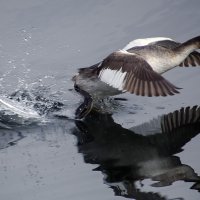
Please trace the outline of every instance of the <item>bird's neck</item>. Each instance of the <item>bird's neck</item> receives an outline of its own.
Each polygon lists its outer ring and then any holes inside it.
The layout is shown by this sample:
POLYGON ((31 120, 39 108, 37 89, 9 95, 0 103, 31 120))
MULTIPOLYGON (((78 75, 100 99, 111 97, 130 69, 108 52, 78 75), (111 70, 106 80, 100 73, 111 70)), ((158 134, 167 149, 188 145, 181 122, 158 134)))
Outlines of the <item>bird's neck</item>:
POLYGON ((178 46, 179 47, 174 48, 175 53, 181 55, 186 58, 190 53, 200 48, 200 36, 193 38, 185 42, 178 46))

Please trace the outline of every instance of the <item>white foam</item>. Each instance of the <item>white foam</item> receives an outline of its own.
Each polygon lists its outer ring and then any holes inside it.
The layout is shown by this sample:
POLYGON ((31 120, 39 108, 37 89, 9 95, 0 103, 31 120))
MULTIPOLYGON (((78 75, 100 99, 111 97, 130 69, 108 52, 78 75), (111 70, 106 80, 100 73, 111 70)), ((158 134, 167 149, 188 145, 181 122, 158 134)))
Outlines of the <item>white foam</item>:
POLYGON ((37 112, 28 108, 23 107, 22 105, 17 102, 15 102, 9 99, 4 99, 6 98, 2 99, 1 97, 0 102, 1 106, 5 106, 3 107, 12 111, 17 114, 22 115, 25 117, 29 117, 32 116, 37 117, 39 116, 37 112))
POLYGON ((3 116, 1 116, 2 118, 8 116, 10 116, 10 118, 8 119, 12 120, 12 119, 16 122, 18 121, 23 123, 23 121, 31 120, 32 122, 39 121, 37 120, 41 121, 41 116, 34 110, 30 108, 19 102, 15 101, 12 100, 5 97, 0 97, 0 111, 3 116))

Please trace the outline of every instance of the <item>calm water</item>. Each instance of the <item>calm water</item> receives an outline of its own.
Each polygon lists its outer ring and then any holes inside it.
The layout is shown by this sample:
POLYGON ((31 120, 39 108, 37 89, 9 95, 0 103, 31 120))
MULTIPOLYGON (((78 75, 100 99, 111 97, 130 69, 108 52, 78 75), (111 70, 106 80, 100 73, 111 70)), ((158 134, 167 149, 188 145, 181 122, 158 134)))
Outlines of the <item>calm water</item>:
POLYGON ((79 67, 89 66, 101 60, 110 53, 124 47, 131 39, 161 36, 170 37, 181 42, 200 34, 199 22, 200 18, 200 0, 154 0, 149 2, 142 0, 84 0, 62 0, 58 1, 48 0, 8 0, 0 2, 0 95, 11 95, 23 105, 27 104, 33 109, 39 108, 41 113, 49 113, 48 117, 43 117, 35 123, 26 122, 24 126, 9 122, 4 113, 1 113, 1 121, 12 129, 0 128, 0 199, 7 200, 37 200, 46 199, 51 200, 106 199, 123 199, 127 198, 140 200, 153 199, 179 199, 198 200, 200 196, 200 163, 199 159, 200 131, 200 124, 193 118, 200 116, 197 110, 193 109, 193 117, 186 125, 182 119, 182 124, 175 129, 166 131, 162 131, 160 127, 161 119, 153 120, 159 116, 178 110, 182 107, 200 105, 200 67, 192 68, 177 68, 163 75, 176 85, 182 88, 181 94, 171 97, 147 98, 126 94, 120 95, 129 101, 111 101, 107 103, 112 115, 94 113, 82 122, 75 122, 66 118, 66 116, 72 117, 76 108, 82 100, 72 89, 73 85, 71 78, 79 67), (55 117, 55 114, 63 117, 55 117), (52 114, 52 110, 57 111, 52 114))

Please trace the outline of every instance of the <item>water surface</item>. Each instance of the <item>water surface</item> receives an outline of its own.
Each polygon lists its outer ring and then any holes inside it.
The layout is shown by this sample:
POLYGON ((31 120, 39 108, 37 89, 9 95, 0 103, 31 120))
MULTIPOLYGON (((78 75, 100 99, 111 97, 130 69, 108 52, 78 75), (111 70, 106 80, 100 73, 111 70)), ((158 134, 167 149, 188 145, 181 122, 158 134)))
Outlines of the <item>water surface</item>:
MULTIPOLYGON (((82 123, 76 123, 72 120, 64 118, 58 118, 50 115, 38 123, 20 126, 16 124, 8 124, 12 129, 1 128, 0 133, 0 197, 5 200, 73 199, 123 199, 127 198, 138 199, 184 199, 195 200, 199 199, 199 176, 200 170, 199 153, 200 137, 198 133, 199 123, 188 127, 185 141, 179 138, 182 143, 175 142, 179 146, 171 151, 165 138, 158 136, 151 138, 149 134, 163 133, 160 128, 147 126, 144 131, 137 127, 143 123, 148 122, 158 116, 179 110, 183 107, 199 105, 200 93, 198 89, 200 82, 200 68, 176 68, 163 75, 176 85, 182 88, 181 94, 170 97, 149 98, 126 94, 119 95, 129 101, 107 102, 114 107, 112 116, 94 114, 82 123), (136 130, 147 137, 139 136, 136 130)), ((40 108, 42 114, 50 113, 59 106, 53 103, 59 101, 64 107, 61 114, 65 116, 72 116, 81 99, 72 89, 73 85, 71 78, 76 72, 77 68, 89 66, 100 61, 111 52, 123 48, 131 39, 161 36, 169 37, 181 42, 189 39, 200 34, 199 20, 200 16, 199 8, 200 4, 199 0, 172 0, 154 0, 149 3, 143 0, 128 0, 124 1, 116 0, 87 1, 75 0, 60 1, 46 0, 27 1, 23 0, 0 1, 0 95, 7 96, 21 90, 13 96, 22 103, 29 102, 29 106, 34 109, 40 108)))

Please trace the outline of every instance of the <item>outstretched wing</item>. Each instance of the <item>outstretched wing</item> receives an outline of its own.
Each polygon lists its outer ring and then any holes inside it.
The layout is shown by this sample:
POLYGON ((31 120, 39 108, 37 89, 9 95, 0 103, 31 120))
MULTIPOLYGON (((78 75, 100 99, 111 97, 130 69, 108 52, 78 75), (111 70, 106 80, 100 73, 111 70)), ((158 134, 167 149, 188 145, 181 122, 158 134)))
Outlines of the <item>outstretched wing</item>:
POLYGON ((191 66, 193 67, 200 66, 200 53, 196 51, 195 51, 191 53, 190 53, 188 57, 178 66, 183 67, 187 67, 191 66))
POLYGON ((161 122, 162 132, 164 133, 168 133, 174 131, 174 130, 184 126, 190 125, 191 124, 200 123, 200 107, 198 106, 193 106, 192 108, 190 107, 182 108, 179 110, 173 112, 166 115, 162 116, 161 122))
POLYGON ((168 81, 163 77, 154 71, 148 63, 142 58, 134 53, 130 53, 126 51, 117 51, 108 56, 106 59, 104 59, 100 67, 99 76, 100 80, 104 82, 113 87, 122 91, 127 91, 134 94, 144 96, 161 96, 174 95, 175 93, 179 93, 177 89, 181 89, 175 86, 168 81))

